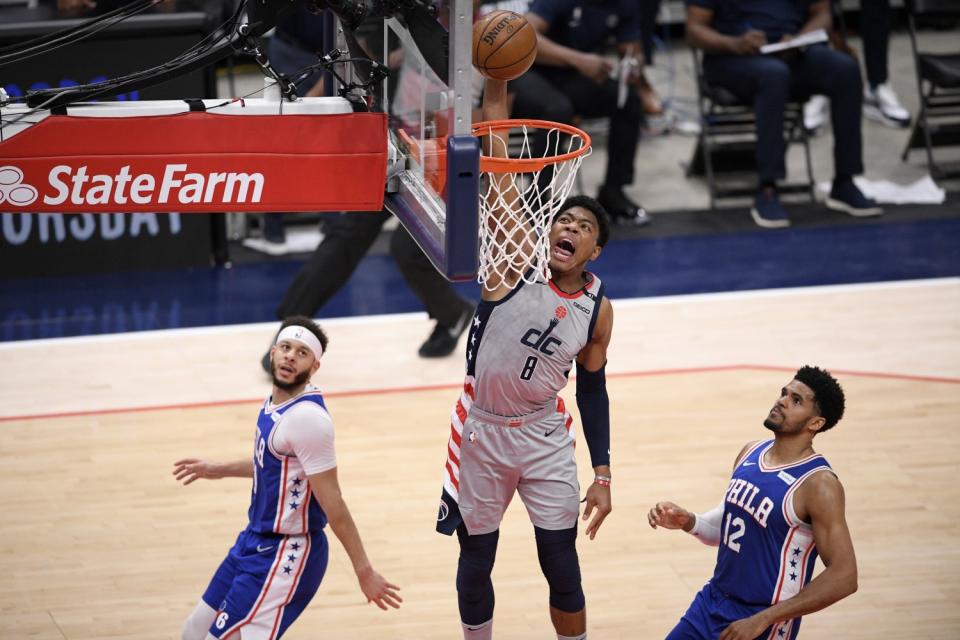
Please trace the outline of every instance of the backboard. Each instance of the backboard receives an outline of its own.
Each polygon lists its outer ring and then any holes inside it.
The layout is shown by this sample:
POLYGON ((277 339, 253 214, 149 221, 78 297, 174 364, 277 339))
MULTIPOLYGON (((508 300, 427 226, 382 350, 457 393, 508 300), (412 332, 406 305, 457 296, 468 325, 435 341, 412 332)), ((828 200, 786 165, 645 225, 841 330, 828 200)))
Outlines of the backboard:
MULTIPOLYGON (((441 274, 453 281, 473 279, 477 273, 479 148, 471 132, 471 111, 473 103, 475 77, 471 63, 473 0, 441 0, 434 3, 436 24, 425 25, 405 13, 362 24, 354 33, 370 56, 390 69, 391 73, 383 83, 382 103, 389 116, 389 154, 385 208, 395 215, 411 234, 441 274)), ((338 46, 345 49, 342 29, 338 29, 338 46)))

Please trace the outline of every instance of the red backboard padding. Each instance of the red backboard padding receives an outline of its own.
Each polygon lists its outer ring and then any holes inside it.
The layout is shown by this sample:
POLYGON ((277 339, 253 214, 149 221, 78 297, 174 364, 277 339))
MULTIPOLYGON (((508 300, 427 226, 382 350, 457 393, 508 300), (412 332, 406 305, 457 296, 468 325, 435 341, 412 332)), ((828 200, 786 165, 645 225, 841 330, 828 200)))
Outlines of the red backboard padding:
POLYGON ((385 113, 364 113, 321 115, 266 115, 244 116, 196 112, 165 116, 107 117, 51 116, 0 144, 0 204, 0 212, 126 212, 355 211, 380 210, 383 200, 386 169, 387 126, 385 113))

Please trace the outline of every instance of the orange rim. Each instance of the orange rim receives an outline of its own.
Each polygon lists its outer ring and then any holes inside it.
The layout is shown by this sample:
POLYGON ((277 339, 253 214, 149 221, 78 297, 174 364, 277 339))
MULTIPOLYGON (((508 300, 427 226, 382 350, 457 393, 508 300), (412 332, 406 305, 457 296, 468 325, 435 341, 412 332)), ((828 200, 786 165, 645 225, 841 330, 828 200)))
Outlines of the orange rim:
POLYGON ((556 129, 562 132, 581 139, 583 143, 581 147, 567 153, 539 158, 498 158, 480 155, 480 167, 482 171, 492 173, 526 173, 538 171, 549 165, 566 162, 586 153, 592 142, 590 136, 585 132, 571 125, 543 120, 527 119, 508 119, 479 122, 472 125, 472 134, 477 137, 482 137, 493 131, 499 131, 517 128, 550 129, 556 129))

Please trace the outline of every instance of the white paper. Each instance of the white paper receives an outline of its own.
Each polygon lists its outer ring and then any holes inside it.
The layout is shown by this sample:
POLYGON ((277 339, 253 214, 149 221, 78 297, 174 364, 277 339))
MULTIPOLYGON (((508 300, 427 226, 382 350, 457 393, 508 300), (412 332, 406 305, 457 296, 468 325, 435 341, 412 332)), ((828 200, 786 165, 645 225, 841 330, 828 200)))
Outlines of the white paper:
POLYGON ((811 45, 828 41, 827 32, 823 29, 818 29, 800 35, 786 42, 779 42, 765 45, 760 48, 761 54, 767 54, 811 45))
MULTIPOLYGON (((858 188, 868 197, 874 198, 880 204, 942 204, 945 200, 945 190, 937 186, 931 177, 928 175, 908 185, 900 185, 887 180, 870 180, 860 176, 855 177, 854 181, 858 188)), ((823 193, 829 193, 832 182, 826 181, 818 184, 818 189, 823 193)))

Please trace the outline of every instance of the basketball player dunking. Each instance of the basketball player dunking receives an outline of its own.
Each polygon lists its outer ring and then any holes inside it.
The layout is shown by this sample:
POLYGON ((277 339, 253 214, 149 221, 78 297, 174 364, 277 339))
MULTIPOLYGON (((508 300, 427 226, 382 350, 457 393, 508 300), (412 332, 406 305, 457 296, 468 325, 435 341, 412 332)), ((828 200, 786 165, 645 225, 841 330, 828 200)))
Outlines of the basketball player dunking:
POLYGON ((350 558, 364 596, 382 609, 397 608, 402 600, 395 586, 384 579, 370 564, 350 512, 342 498, 337 476, 333 426, 320 391, 308 383, 317 371, 328 340, 322 329, 307 317, 293 316, 284 320, 271 353, 274 388, 258 414, 252 457, 222 464, 188 457, 175 463, 174 476, 187 485, 199 478, 248 477, 253 479, 249 523, 215 573, 194 612, 186 620, 182 634, 183 640, 270 640, 281 637, 315 596, 327 567, 328 545, 323 529, 328 522, 350 558))
MULTIPOLYGON (((592 540, 611 509, 609 453, 609 406, 604 373, 613 320, 612 307, 599 278, 585 270, 586 264, 598 257, 610 231, 606 211, 591 198, 576 195, 562 204, 550 227, 550 281, 523 283, 524 264, 511 265, 499 281, 487 281, 468 337, 465 388, 453 412, 443 490, 437 530, 450 536, 455 530, 461 547, 456 583, 464 639, 491 639, 494 599, 491 577, 502 517, 515 491, 520 494, 533 524, 540 565, 549 586, 549 612, 558 638, 586 639, 586 611, 575 544, 580 498, 574 451, 575 439, 571 418, 558 394, 565 385, 575 360, 577 368, 577 401, 596 477, 586 493, 584 521, 595 511, 585 531, 592 540)), ((484 120, 507 118, 505 81, 487 79, 484 94, 484 120)), ((511 215, 502 211, 500 223, 510 233, 511 215)))
POLYGON ((647 515, 652 528, 682 529, 709 545, 719 546, 714 574, 668 636, 668 640, 749 640, 754 639, 791 640, 797 637, 802 615, 823 609, 857 590, 857 564, 845 516, 843 487, 826 460, 812 449, 813 437, 833 427, 843 416, 845 400, 841 387, 827 371, 805 365, 783 389, 764 422, 775 439, 747 444, 737 457, 730 482, 719 505, 705 514, 694 514, 670 502, 658 502, 647 515), (811 581, 817 553, 823 558, 826 569, 811 581))

